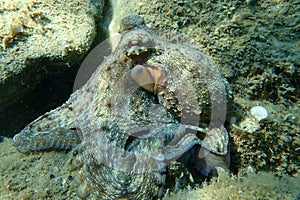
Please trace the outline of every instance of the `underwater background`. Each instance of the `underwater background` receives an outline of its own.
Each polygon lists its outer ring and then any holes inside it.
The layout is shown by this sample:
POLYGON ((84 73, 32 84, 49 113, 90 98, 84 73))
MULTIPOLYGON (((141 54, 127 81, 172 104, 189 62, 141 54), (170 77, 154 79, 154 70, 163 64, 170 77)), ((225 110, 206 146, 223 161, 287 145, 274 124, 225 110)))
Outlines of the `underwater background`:
POLYGON ((230 167, 230 174, 220 173, 217 179, 195 183, 190 177, 189 172, 179 163, 172 163, 169 167, 169 173, 178 179, 167 182, 164 199, 299 199, 300 121, 299 89, 300 83, 300 2, 296 0, 292 1, 274 0, 258 1, 254 0, 236 1, 209 1, 175 0, 169 1, 131 0, 108 1, 94 0, 55 1, 29 0, 2 0, 0 4, 0 33, 1 39, 0 62, 0 181, 0 199, 78 199, 76 192, 77 184, 73 180, 78 172, 72 165, 76 151, 48 151, 25 154, 19 153, 13 145, 11 138, 24 128, 27 124, 46 112, 60 106, 67 100, 72 92, 77 71, 86 55, 100 42, 118 32, 120 20, 131 14, 137 14, 143 17, 150 28, 173 30, 184 35, 201 51, 212 58, 220 71, 229 83, 232 89, 234 100, 227 113, 225 126, 229 133, 231 162, 230 167))

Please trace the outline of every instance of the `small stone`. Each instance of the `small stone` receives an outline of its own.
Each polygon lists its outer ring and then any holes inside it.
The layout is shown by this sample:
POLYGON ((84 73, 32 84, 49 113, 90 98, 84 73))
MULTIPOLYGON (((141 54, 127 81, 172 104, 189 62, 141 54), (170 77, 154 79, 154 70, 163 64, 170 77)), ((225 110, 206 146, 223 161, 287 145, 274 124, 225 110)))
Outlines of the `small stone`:
POLYGON ((269 114, 268 115, 268 110, 265 108, 261 106, 253 106, 255 107, 251 108, 251 111, 250 111, 253 117, 259 121, 263 120, 267 118, 268 118, 269 114))

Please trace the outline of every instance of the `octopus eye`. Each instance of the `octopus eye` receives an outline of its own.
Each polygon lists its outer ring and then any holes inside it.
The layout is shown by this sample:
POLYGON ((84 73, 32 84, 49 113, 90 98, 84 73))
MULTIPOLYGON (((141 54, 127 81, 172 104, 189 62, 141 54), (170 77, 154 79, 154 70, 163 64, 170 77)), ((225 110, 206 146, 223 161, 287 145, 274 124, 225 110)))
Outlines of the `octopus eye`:
POLYGON ((148 48, 144 46, 139 42, 141 41, 134 40, 132 42, 131 40, 130 46, 126 52, 126 55, 129 57, 134 57, 144 55, 148 52, 148 48))
POLYGON ((160 87, 162 84, 163 75, 162 72, 155 67, 151 66, 137 65, 131 70, 131 78, 140 86, 146 90, 151 93, 156 94, 159 92, 160 87))

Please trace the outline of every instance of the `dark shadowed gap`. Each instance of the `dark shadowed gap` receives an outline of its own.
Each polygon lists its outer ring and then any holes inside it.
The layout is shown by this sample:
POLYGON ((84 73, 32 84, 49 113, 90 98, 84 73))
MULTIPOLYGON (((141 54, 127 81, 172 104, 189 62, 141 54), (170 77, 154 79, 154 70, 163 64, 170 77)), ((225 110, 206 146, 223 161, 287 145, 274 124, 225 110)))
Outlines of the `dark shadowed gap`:
MULTIPOLYGON (((0 136, 12 137, 20 131, 29 123, 44 113, 56 108, 63 104, 69 97, 73 90, 74 81, 76 77, 77 72, 81 65, 82 60, 80 63, 77 63, 69 67, 71 68, 64 73, 58 74, 53 75, 49 74, 44 79, 40 81, 35 88, 23 96, 23 98, 10 105, 6 107, 2 110, 0 110, 0 136)), ((104 6, 103 17, 99 17, 96 19, 97 29, 97 35, 93 44, 91 50, 101 42, 107 38, 108 34, 108 27, 111 21, 112 15, 112 10, 111 6, 107 0, 104 6)), ((92 70, 87 78, 91 75, 93 71, 92 70)))

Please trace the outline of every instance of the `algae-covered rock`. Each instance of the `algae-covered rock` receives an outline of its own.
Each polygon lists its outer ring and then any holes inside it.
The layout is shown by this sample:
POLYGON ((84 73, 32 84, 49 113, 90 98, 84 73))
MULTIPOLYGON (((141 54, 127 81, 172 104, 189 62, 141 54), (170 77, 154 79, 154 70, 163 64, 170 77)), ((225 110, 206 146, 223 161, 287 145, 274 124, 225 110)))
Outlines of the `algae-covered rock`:
POLYGON ((256 173, 252 170, 246 169, 241 169, 238 175, 230 175, 220 172, 218 179, 213 179, 210 183, 204 182, 201 187, 196 189, 185 191, 183 190, 175 194, 171 194, 162 199, 169 200, 174 199, 179 200, 190 199, 188 200, 199 199, 207 200, 214 199, 247 199, 251 200, 258 199, 298 199, 300 194, 300 188, 299 184, 300 178, 299 176, 295 177, 285 176, 281 178, 276 177, 272 173, 268 172, 260 172, 256 173))
POLYGON ((52 0, 48 1, 32 0, 5 0, 0 3, 0 35, 1 41, 0 48, 0 110, 10 104, 18 100, 27 92, 34 89, 36 85, 48 74, 58 74, 66 71, 75 63, 81 60, 90 47, 96 35, 96 27, 95 20, 101 16, 103 1, 96 2, 79 0, 71 1, 65 1, 61 0, 57 1, 52 0))

